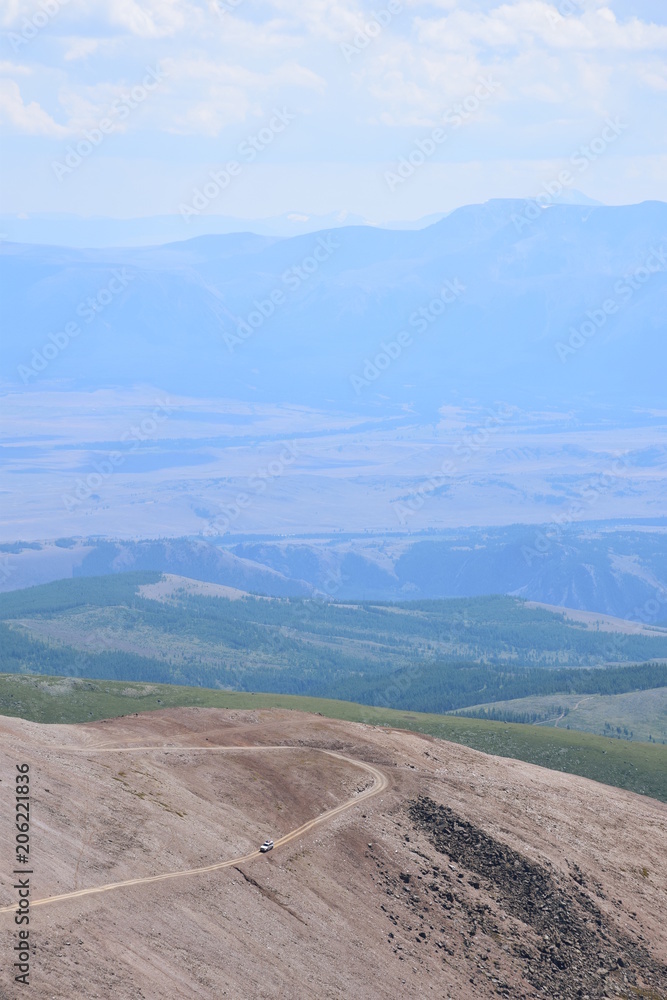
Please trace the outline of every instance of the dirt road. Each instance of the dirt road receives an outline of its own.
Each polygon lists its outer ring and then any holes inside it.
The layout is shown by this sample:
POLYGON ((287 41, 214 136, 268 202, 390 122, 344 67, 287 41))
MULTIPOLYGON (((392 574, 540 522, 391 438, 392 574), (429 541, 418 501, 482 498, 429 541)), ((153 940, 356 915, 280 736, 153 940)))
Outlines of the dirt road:
MULTIPOLYGON (((234 753, 290 751, 307 749, 341 760, 366 771, 373 779, 374 784, 352 798, 310 820, 275 841, 274 849, 281 847, 356 805, 363 800, 376 795, 386 789, 388 782, 386 777, 380 770, 369 764, 329 750, 299 746, 216 747, 170 746, 93 746, 82 747, 57 747, 57 751, 69 753, 129 753, 203 751, 210 753, 234 753)), ((244 863, 261 856, 257 849, 246 855, 194 869, 168 872, 159 875, 137 878, 78 890, 31 901, 31 907, 37 907, 123 888, 212 872, 244 863)), ((0 913, 15 912, 16 903, 0 908, 0 913)))

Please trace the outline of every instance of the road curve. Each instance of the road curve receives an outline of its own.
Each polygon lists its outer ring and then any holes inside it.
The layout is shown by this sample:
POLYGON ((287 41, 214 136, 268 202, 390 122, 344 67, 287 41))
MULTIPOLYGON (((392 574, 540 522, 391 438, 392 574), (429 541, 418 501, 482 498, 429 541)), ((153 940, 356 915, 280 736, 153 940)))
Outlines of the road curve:
MULTIPOLYGON (((309 746, 295 745, 239 747, 227 747, 175 746, 171 746, 77 747, 59 747, 55 749, 66 752, 88 753, 173 752, 203 751, 220 753, 277 751, 286 750, 308 750, 328 755, 363 769, 372 776, 375 783, 356 796, 308 821, 275 841, 274 850, 298 838, 312 829, 345 812, 364 800, 373 797, 387 788, 388 780, 382 771, 372 765, 337 752, 309 746)), ((31 908, 89 896, 121 888, 158 882, 213 872, 237 865, 261 856, 257 849, 246 855, 194 869, 174 871, 152 876, 131 879, 78 890, 31 901, 31 908)), ((16 903, 0 908, 0 913, 15 912, 16 903)))

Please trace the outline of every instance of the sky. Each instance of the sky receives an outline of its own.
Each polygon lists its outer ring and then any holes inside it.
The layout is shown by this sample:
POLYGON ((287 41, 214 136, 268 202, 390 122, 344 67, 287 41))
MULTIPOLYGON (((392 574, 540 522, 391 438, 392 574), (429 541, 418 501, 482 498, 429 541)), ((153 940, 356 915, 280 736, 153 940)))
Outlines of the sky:
POLYGON ((210 213, 252 219, 292 212, 316 214, 347 210, 375 222, 410 219, 497 197, 533 197, 544 191, 578 192, 612 205, 667 198, 667 4, 662 0, 443 0, 379 0, 374 4, 343 0, 4 0, 0 21, 0 121, 3 131, 1 212, 24 215, 47 212, 116 217, 210 213))

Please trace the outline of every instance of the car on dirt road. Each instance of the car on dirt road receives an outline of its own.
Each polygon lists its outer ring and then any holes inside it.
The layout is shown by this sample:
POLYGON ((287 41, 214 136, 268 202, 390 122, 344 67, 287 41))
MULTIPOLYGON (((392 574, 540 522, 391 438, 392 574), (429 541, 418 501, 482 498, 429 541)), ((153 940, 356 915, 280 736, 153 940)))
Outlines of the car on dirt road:
POLYGON ((274 845, 273 840, 267 839, 259 848, 260 852, 265 853, 273 849, 274 845))

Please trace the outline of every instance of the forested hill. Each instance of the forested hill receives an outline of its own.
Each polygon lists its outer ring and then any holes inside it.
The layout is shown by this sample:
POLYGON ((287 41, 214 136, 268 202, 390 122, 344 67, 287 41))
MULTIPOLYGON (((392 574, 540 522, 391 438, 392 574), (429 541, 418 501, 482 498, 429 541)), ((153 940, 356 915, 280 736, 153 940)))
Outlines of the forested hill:
POLYGON ((193 582, 148 572, 92 578, 71 579, 0 595, 3 648, 0 670, 185 684, 342 698, 409 709, 442 711, 496 701, 562 693, 612 694, 659 688, 667 684, 667 635, 636 635, 589 628, 550 611, 504 596, 394 604, 326 602, 307 599, 280 599, 236 594, 234 599, 193 592, 193 582))

